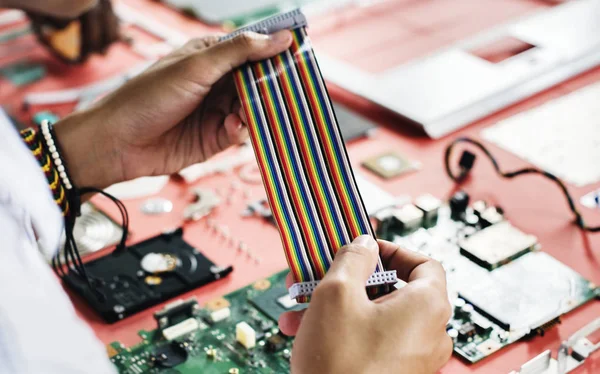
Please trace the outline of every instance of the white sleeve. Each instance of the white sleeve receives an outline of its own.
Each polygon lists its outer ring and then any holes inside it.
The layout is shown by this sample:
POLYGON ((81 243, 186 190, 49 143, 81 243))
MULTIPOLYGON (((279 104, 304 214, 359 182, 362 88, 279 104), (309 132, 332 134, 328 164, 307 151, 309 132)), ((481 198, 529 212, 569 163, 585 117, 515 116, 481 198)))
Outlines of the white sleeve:
POLYGON ((108 359, 104 348, 88 325, 78 317, 69 299, 37 247, 30 217, 26 210, 11 201, 9 196, 0 194, 0 373, 29 373, 62 374, 88 373, 109 374, 115 372, 115 368, 108 359))

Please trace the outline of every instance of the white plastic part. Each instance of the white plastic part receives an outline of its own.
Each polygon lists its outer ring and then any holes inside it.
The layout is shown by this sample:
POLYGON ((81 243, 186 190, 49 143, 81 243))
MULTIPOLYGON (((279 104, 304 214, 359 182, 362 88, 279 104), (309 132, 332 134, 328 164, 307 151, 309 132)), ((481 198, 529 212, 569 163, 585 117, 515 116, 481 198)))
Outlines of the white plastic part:
POLYGON ((231 312, 230 308, 226 307, 212 312, 210 316, 211 321, 214 323, 219 322, 226 319, 230 317, 231 313, 231 312))
MULTIPOLYGON (((366 287, 373 287, 383 285, 394 285, 398 282, 396 270, 392 271, 378 272, 372 274, 366 283, 366 287)), ((312 294, 320 281, 308 281, 310 282, 295 283, 289 288, 289 292, 290 298, 295 299, 301 296, 308 296, 312 294)))
POLYGON ((162 334, 166 340, 171 341, 196 330, 199 328, 199 322, 194 318, 189 318, 177 324, 167 328, 163 330, 162 334))
POLYGON ((256 343, 256 333, 254 329, 249 325, 245 322, 241 322, 236 325, 236 340, 247 349, 255 348, 256 343))
POLYGON ((557 359, 553 358, 551 350, 547 350, 521 366, 519 370, 510 372, 510 374, 568 374, 584 364, 585 360, 592 354, 600 349, 600 342, 593 343, 587 338, 600 330, 600 317, 582 328, 571 336, 560 345, 558 352, 557 359))
POLYGON ((307 21, 305 15, 298 9, 297 9, 271 17, 245 27, 240 28, 229 34, 222 37, 220 41, 229 40, 245 32, 254 32, 264 34, 271 34, 283 30, 291 30, 307 26, 307 21))
POLYGON ((287 294, 277 299, 278 304, 284 308, 286 309, 290 309, 296 306, 297 304, 296 300, 293 299, 287 294))

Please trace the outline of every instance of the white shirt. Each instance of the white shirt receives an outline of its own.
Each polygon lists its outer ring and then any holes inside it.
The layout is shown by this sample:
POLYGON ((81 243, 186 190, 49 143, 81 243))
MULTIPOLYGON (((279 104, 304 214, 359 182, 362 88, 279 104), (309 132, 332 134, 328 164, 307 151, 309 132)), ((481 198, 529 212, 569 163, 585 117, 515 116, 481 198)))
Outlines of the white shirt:
POLYGON ((62 226, 62 218, 59 210, 51 195, 49 187, 39 165, 14 128, 0 108, 0 374, 28 374, 115 373, 115 369, 108 359, 104 348, 92 331, 77 315, 68 297, 46 261, 58 250, 62 226))

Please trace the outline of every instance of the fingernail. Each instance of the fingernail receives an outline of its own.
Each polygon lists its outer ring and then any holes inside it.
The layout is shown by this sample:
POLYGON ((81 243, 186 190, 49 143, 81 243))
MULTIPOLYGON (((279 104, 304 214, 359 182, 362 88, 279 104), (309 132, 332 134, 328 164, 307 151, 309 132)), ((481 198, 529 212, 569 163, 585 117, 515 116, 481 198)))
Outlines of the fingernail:
POLYGON ((288 41, 290 37, 290 35, 289 31, 285 30, 281 30, 283 31, 280 31, 270 35, 271 40, 276 43, 283 43, 288 41))
POLYGON ((373 251, 378 251, 378 245, 374 238, 372 236, 368 235, 361 235, 354 239, 353 244, 359 245, 360 246, 365 247, 373 251))

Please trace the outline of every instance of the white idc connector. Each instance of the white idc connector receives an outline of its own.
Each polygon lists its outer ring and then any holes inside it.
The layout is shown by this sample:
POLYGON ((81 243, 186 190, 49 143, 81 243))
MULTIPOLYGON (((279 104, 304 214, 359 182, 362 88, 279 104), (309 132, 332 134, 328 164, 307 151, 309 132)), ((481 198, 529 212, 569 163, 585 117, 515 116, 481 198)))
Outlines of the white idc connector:
POLYGON ((272 34, 278 31, 285 30, 291 30, 307 26, 307 21, 305 16, 300 9, 295 9, 288 12, 276 15, 253 24, 241 28, 236 30, 231 33, 220 38, 220 42, 231 39, 245 32, 249 32, 250 31, 263 34, 272 34))
MULTIPOLYGON (((377 272, 373 273, 367 281, 366 283, 366 287, 372 287, 384 285, 394 285, 398 282, 396 270, 391 270, 393 271, 377 272)), ((292 299, 295 299, 302 296, 310 296, 314 291, 320 281, 307 281, 309 282, 296 283, 292 285, 289 289, 289 294, 292 299)))

